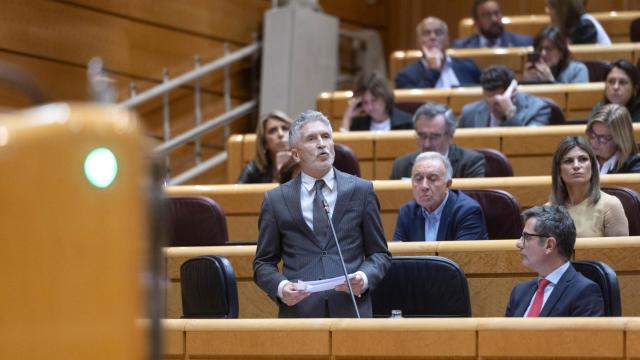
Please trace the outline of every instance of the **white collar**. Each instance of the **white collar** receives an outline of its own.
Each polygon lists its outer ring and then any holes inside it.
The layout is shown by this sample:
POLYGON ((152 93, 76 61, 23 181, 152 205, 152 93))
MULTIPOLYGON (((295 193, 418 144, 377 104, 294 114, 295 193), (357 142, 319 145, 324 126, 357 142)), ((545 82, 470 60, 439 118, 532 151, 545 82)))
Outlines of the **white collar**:
MULTIPOLYGON (((302 184, 307 191, 310 192, 314 189, 315 183, 317 179, 307 174, 303 171, 301 171, 301 178, 302 184)), ((335 173, 332 167, 322 178, 330 191, 333 191, 335 184, 335 173)))

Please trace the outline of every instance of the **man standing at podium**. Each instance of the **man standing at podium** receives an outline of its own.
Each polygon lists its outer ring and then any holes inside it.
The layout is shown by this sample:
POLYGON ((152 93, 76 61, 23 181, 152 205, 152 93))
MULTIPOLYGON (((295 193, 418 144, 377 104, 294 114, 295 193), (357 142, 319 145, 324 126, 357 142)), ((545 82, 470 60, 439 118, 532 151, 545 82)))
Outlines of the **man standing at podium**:
POLYGON ((384 276, 391 262, 379 215, 379 204, 371 183, 333 168, 334 150, 331 126, 327 118, 321 113, 309 110, 299 114, 290 129, 289 141, 293 158, 300 163, 301 174, 290 181, 266 193, 263 200, 259 222, 259 236, 256 254, 253 264, 255 282, 279 307, 279 317, 356 317, 346 282, 333 289, 312 293, 298 288, 297 280, 308 281, 329 279, 343 275, 342 265, 329 223, 329 217, 333 222, 348 274, 356 274, 350 281, 361 317, 372 317, 370 289, 374 288, 384 276), (282 272, 278 272, 278 264, 282 260, 282 272))
POLYGON ((516 244, 520 252, 524 266, 538 273, 538 278, 530 281, 518 284, 512 291, 506 311, 506 317, 559 317, 582 316, 604 316, 604 304, 602 294, 599 286, 575 270, 569 260, 574 248, 576 237, 576 231, 574 223, 567 210, 563 207, 555 205, 546 205, 532 208, 523 212, 525 226, 521 237, 516 244))

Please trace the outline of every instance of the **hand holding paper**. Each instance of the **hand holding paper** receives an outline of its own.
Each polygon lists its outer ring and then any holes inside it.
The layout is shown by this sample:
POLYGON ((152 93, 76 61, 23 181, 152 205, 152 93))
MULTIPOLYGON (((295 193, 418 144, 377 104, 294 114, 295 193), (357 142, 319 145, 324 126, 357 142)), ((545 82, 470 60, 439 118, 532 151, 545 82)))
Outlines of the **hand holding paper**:
MULTIPOLYGON (((304 281, 300 280, 295 284, 297 289, 305 292, 312 293, 333 289, 337 286, 345 283, 344 276, 339 276, 329 279, 320 280, 314 281, 304 281)), ((355 278, 356 274, 349 274, 349 279, 355 278)))

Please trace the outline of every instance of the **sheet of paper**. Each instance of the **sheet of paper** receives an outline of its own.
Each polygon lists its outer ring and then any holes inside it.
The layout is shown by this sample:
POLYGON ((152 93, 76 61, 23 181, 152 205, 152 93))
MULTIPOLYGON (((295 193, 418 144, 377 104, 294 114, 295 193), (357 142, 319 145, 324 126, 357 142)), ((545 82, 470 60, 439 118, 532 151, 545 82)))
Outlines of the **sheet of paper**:
MULTIPOLYGON (((337 285, 345 283, 344 276, 339 276, 329 279, 320 280, 314 281, 305 281, 299 280, 296 284, 297 289, 313 293, 323 291, 334 289, 337 285)), ((348 276, 350 280, 355 277, 355 274, 349 274, 348 276)))

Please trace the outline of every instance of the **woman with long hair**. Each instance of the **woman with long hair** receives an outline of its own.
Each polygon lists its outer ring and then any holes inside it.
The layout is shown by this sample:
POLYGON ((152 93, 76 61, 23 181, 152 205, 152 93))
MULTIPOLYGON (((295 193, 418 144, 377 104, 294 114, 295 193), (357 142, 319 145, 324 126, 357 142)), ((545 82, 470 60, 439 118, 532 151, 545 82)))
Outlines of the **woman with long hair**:
POLYGON ((567 208, 576 226, 577 237, 628 236, 628 222, 621 203, 619 199, 600 190, 599 174, 595 156, 590 146, 583 138, 575 136, 568 136, 561 141, 554 154, 552 165, 552 191, 550 197, 550 202, 567 208))
POLYGON ((538 33, 534 40, 534 50, 538 57, 537 61, 530 61, 526 63, 523 76, 523 80, 529 82, 571 83, 585 83, 589 81, 588 69, 584 63, 572 60, 570 51, 565 37, 557 27, 553 26, 547 26, 538 33))

